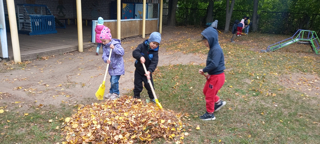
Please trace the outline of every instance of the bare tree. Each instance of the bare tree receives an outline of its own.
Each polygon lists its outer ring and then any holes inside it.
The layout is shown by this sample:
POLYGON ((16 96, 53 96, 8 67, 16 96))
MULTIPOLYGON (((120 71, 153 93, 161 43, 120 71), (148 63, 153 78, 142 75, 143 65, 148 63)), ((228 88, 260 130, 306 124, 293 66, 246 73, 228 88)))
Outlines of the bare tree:
POLYGON ((213 20, 212 14, 213 15, 214 0, 209 0, 209 4, 207 8, 206 21, 206 23, 214 21, 213 20))
POLYGON ((231 4, 231 8, 229 5, 230 5, 230 0, 226 0, 226 20, 224 33, 227 33, 229 30, 230 23, 231 19, 234 6, 235 0, 232 0, 231 4))
POLYGON ((252 22, 253 32, 256 32, 258 29, 258 16, 257 12, 258 10, 258 6, 259 0, 254 0, 254 2, 253 15, 252 22))
POLYGON ((176 24, 176 13, 178 0, 169 0, 169 6, 168 21, 168 25, 173 26, 177 25, 176 24))

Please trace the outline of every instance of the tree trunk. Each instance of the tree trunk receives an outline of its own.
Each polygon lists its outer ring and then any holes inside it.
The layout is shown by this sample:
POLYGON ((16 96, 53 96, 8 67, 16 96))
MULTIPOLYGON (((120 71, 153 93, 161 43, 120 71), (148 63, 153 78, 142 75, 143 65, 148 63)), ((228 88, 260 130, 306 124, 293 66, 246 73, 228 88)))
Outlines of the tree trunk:
POLYGON ((213 0, 209 0, 209 4, 207 8, 206 23, 214 22, 213 21, 213 16, 212 18, 213 10, 213 5, 214 1, 213 0))
POLYGON ((257 15, 258 7, 258 1, 260 0, 254 0, 253 16, 252 22, 253 32, 256 32, 258 29, 258 13, 257 15))
POLYGON ((226 0, 226 21, 224 33, 227 33, 229 31, 230 23, 231 18, 233 10, 235 0, 232 0, 231 4, 231 8, 229 5, 230 1, 228 0, 226 0))
POLYGON ((169 6, 168 21, 168 25, 173 26, 177 25, 176 24, 176 13, 178 0, 169 0, 169 6))

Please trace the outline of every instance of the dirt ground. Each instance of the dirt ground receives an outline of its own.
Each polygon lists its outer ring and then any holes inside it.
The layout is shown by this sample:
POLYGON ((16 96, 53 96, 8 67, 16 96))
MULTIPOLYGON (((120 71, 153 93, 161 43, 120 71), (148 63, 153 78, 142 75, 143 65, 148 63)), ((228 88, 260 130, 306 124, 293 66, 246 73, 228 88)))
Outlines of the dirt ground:
MULTIPOLYGON (((33 61, 25 67, 11 70, 0 74, 2 83, 0 86, 0 106, 18 106, 23 108, 27 108, 31 106, 45 106, 52 105, 59 106, 61 103, 72 104, 82 101, 87 101, 92 98, 95 99, 95 93, 99 87, 103 80, 106 64, 101 60, 102 52, 101 48, 99 57, 95 55, 95 46, 94 48, 86 49, 83 53, 75 52, 69 53, 62 55, 43 57, 42 59, 33 61)), ((133 73, 135 69, 134 64, 135 59, 132 56, 132 51, 144 40, 140 36, 135 38, 129 38, 122 41, 122 45, 125 50, 124 60, 125 62, 125 75, 121 76, 119 89, 121 94, 127 93, 133 89, 133 73)), ((160 46, 159 56, 160 60, 158 66, 161 66, 177 64, 197 64, 204 63, 206 56, 201 55, 166 52, 166 45, 160 46)), ((171 41, 175 38, 184 37, 199 38, 191 34, 199 31, 199 29, 185 28, 179 28, 179 29, 167 27, 163 33, 162 38, 162 44, 171 41)), ((106 94, 110 85, 109 79, 108 75, 106 82, 106 94)))

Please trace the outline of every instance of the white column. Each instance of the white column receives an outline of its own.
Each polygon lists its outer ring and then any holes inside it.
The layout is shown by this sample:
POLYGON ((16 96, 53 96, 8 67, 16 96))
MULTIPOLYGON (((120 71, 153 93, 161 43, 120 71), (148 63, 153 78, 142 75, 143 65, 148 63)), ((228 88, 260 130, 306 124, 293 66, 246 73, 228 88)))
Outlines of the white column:
POLYGON ((161 1, 160 4, 160 16, 159 29, 159 33, 163 34, 162 33, 162 25, 163 11, 163 0, 159 0, 161 1))
POLYGON ((77 21, 78 37, 78 50, 79 52, 83 52, 83 36, 82 21, 82 13, 81 4, 81 0, 76 0, 77 12, 77 21))
POLYGON ((143 0, 143 18, 142 23, 143 21, 142 26, 142 38, 145 38, 145 31, 146 23, 145 25, 146 17, 146 0, 143 0))
POLYGON ((8 51, 7 36, 6 29, 5 18, 4 11, 3 0, 0 0, 0 19, 2 27, 0 30, 0 35, 2 50, 2 57, 4 58, 8 58, 8 51))
POLYGON ((120 41, 121 39, 121 0, 117 0, 117 37, 120 41))
POLYGON ((20 62, 21 62, 20 46, 19 41, 17 26, 16 19, 15 7, 14 0, 7 0, 7 7, 9 19, 10 29, 12 45, 13 51, 14 61, 15 63, 20 62))

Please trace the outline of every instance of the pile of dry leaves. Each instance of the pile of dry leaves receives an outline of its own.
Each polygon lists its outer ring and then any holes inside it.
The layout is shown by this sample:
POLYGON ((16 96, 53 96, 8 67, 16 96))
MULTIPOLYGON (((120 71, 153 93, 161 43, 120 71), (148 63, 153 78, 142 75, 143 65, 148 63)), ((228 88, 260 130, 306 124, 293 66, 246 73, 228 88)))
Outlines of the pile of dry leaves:
POLYGON ((184 139, 184 127, 181 120, 181 114, 177 114, 172 111, 166 110, 161 110, 153 103, 145 104, 140 99, 134 99, 129 96, 122 96, 121 98, 114 100, 107 100, 101 104, 95 103, 91 105, 81 106, 78 108, 78 112, 71 117, 67 117, 63 123, 64 127, 63 133, 68 143, 80 143, 84 142, 103 143, 132 143, 144 141, 150 141, 162 137, 168 140, 173 140, 178 142, 184 139))

